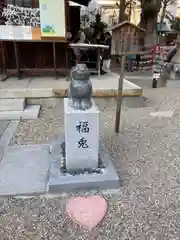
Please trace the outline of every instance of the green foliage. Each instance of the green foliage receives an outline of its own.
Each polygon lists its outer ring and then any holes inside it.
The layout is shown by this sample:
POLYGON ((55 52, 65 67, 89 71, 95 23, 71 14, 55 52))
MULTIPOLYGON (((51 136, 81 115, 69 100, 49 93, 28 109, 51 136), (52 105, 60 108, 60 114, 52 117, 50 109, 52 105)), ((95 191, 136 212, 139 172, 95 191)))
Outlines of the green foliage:
POLYGON ((43 28, 43 32, 46 33, 51 33, 49 32, 54 33, 55 33, 55 32, 54 28, 50 26, 47 26, 43 28))

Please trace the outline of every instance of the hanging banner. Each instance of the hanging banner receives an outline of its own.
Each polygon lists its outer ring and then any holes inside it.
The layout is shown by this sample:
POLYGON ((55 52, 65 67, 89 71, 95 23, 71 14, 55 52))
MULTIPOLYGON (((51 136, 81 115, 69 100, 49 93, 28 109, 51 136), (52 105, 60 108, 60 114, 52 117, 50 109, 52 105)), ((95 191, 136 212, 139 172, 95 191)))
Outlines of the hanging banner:
POLYGON ((65 1, 63 0, 39 0, 40 14, 41 31, 41 35, 44 37, 60 37, 64 38, 66 37, 66 33, 65 6, 65 1))

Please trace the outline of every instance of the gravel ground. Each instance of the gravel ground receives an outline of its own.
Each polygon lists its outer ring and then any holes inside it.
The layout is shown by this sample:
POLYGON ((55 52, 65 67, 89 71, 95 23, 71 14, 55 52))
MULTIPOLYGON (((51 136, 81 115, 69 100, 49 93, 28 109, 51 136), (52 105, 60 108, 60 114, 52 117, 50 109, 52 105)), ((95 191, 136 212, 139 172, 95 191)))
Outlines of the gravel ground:
MULTIPOLYGON (((97 102, 101 110, 101 137, 109 154, 113 157, 116 167, 121 179, 121 189, 115 194, 106 194, 105 197, 108 201, 109 209, 105 219, 100 225, 90 233, 81 229, 68 218, 65 212, 65 207, 68 197, 67 195, 59 196, 52 198, 46 196, 36 197, 29 199, 0 199, 0 239, 5 240, 11 239, 15 240, 26 239, 31 239, 35 240, 42 239, 87 240, 91 239, 104 240, 176 240, 180 239, 180 167, 179 161, 180 155, 180 146, 179 142, 180 132, 180 90, 164 89, 144 90, 144 94, 148 99, 146 108, 125 110, 123 115, 126 120, 123 133, 118 135, 114 134, 115 102, 113 99, 108 100, 100 99, 97 102), (172 118, 154 118, 149 116, 147 112, 154 111, 168 111, 171 110, 175 112, 172 118)), ((39 120, 31 121, 22 121, 19 126, 11 144, 37 143, 51 140, 56 135, 63 132, 63 120, 62 101, 58 100, 53 106, 43 106, 39 120)))
MULTIPOLYGON (((54 137, 64 132, 64 119, 63 100, 61 99, 54 99, 50 102, 45 100, 43 105, 42 105, 40 114, 39 119, 35 120, 21 121, 17 130, 11 142, 11 144, 24 144, 45 143, 50 142, 54 137)), ((103 119, 106 114, 106 110, 111 112, 113 113, 106 117, 108 121, 112 120, 116 106, 116 102, 114 98, 107 99, 99 98, 96 102, 99 107, 100 111, 102 111, 101 117, 103 121, 103 119)), ((110 124, 106 122, 105 125, 110 124)))

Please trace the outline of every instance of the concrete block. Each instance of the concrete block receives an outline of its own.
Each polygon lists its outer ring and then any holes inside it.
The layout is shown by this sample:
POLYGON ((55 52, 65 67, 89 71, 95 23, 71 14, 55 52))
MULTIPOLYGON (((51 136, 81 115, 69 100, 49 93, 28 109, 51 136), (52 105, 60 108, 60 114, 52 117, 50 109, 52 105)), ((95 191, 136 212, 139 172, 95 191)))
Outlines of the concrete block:
POLYGON ((33 119, 37 119, 39 115, 40 107, 40 105, 33 105, 35 106, 30 105, 28 106, 23 110, 25 111, 0 111, 0 120, 18 120, 22 119, 24 120, 33 119))
POLYGON ((29 146, 12 146, 8 148, 0 164, 0 196, 24 195, 32 195, 41 193, 45 193, 47 190, 48 177, 49 163, 49 145, 31 145, 29 146))
POLYGON ((26 106, 26 107, 22 114, 22 118, 23 120, 32 119, 37 119, 39 115, 40 109, 40 105, 28 105, 30 106, 26 106))
POLYGON ((0 111, 23 111, 25 107, 25 99, 23 98, 21 99, 0 99, 0 111))
POLYGON ((0 111, 0 120, 20 120, 22 115, 23 111, 0 111))
MULTIPOLYGON (((18 98, 23 99, 21 98, 26 98, 26 94, 27 90, 26 88, 12 88, 11 86, 7 86, 5 85, 3 89, 0 89, 0 99, 7 99, 11 98, 15 99, 18 98)), ((24 81, 20 81, 18 80, 14 82, 18 83, 16 82, 18 81, 22 83, 24 81)))

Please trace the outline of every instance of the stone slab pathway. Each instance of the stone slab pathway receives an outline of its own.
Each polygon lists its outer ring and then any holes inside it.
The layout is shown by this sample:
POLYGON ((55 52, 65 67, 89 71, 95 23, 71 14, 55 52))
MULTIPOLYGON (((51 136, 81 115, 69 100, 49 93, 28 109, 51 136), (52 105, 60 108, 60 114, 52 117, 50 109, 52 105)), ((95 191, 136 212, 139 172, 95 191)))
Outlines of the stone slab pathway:
POLYGON ((35 145, 33 146, 12 146, 8 148, 4 155, 0 164, 0 196, 9 195, 24 194, 26 195, 39 193, 43 193, 47 191, 48 174, 49 164, 49 145, 35 145))
POLYGON ((0 160, 1 160, 5 153, 12 138, 19 124, 19 121, 0 121, 0 124, 1 128, 0 126, 1 131, 0 136, 0 160))
POLYGON ((7 127, 9 123, 9 121, 0 121, 0 139, 2 135, 7 127))

